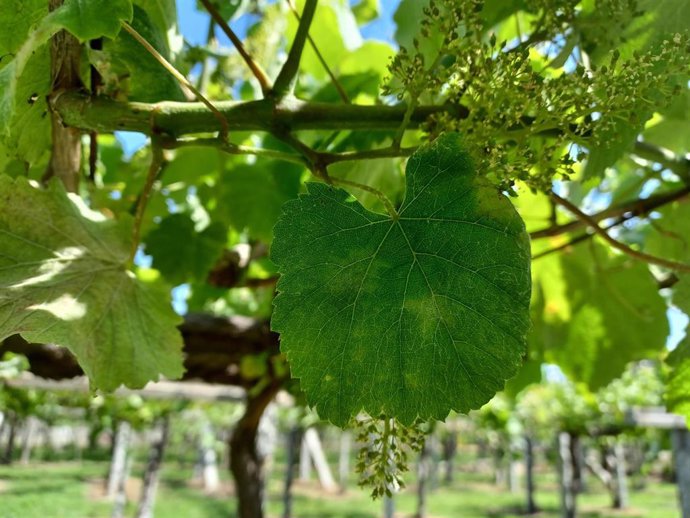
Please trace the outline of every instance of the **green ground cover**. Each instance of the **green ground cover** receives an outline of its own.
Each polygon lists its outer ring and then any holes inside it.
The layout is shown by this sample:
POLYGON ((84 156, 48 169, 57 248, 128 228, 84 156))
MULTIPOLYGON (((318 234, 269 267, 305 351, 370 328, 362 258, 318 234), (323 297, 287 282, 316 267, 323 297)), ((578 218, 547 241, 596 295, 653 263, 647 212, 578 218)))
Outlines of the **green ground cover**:
MULTIPOLYGON (((108 462, 84 461, 34 464, 29 466, 0 467, 0 518, 109 518, 112 504, 103 498, 103 482, 108 466, 108 462)), ((428 497, 428 511, 430 518, 510 518, 522 516, 523 492, 513 493, 492 484, 490 474, 458 471, 455 482, 449 486, 440 485, 428 497)), ((189 483, 192 471, 172 460, 164 466, 156 507, 156 518, 227 518, 232 516, 234 503, 227 475, 223 472, 224 486, 219 496, 207 496, 189 483)), ((676 488, 673 484, 650 481, 643 490, 631 490, 631 507, 623 512, 609 509, 609 496, 592 479, 590 491, 580 496, 578 502, 581 518, 672 518, 677 515, 676 488)), ((297 483, 294 490, 293 515, 298 518, 376 518, 381 515, 381 501, 371 501, 366 491, 353 487, 344 495, 330 495, 322 492, 315 483, 297 483)), ((558 490, 555 478, 551 473, 543 472, 538 475, 537 502, 543 510, 538 518, 558 518, 558 490)), ((268 517, 280 517, 282 509, 281 499, 283 466, 278 464, 273 467, 269 488, 268 517)), ((410 475, 410 487, 396 497, 397 517, 412 517, 416 504, 415 489, 410 475)), ((134 471, 128 492, 135 497, 143 464, 138 463, 134 471)), ((130 504, 126 514, 132 516, 134 505, 130 504)))

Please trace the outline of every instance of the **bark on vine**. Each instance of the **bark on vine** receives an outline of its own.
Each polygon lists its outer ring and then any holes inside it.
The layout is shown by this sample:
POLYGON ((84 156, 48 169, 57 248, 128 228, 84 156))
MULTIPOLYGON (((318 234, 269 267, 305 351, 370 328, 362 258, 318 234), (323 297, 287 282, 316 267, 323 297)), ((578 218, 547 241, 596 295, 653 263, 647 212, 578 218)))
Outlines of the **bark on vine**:
POLYGON ((283 382, 275 379, 257 393, 248 396, 245 411, 235 428, 230 440, 230 467, 235 483, 235 489, 237 500, 237 518, 263 518, 264 514, 263 504, 265 487, 263 474, 264 460, 257 449, 257 438, 260 420, 265 409, 280 389, 283 382))
MULTIPOLYGON (((59 114, 53 110, 51 114, 52 144, 50 161, 43 178, 45 182, 54 176, 60 179, 68 192, 77 192, 79 183, 79 173, 81 169, 81 131, 77 128, 65 126, 59 114)), ((64 29, 53 36, 50 47, 52 90, 50 97, 65 90, 74 90, 82 87, 80 76, 81 46, 78 40, 64 29)), ((49 8, 52 12, 63 4, 65 0, 50 0, 49 8)))

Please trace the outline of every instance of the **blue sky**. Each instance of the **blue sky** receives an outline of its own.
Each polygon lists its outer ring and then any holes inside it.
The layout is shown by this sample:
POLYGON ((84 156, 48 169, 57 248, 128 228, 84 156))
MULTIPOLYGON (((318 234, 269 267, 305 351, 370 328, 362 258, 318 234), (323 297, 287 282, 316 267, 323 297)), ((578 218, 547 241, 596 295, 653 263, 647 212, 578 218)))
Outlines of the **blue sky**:
MULTIPOLYGON (((209 17, 195 8, 196 0, 177 0, 180 25, 180 30, 186 39, 193 44, 204 44, 206 40, 206 33, 209 21, 209 17)), ((380 0, 380 17, 362 28, 361 31, 364 38, 378 39, 392 43, 394 42, 395 25, 393 21, 393 15, 398 5, 400 0, 380 0)), ((245 15, 233 20, 230 25, 240 37, 244 37, 248 29, 255 20, 254 17, 245 15)), ((230 44, 219 29, 216 34, 222 44, 230 44)), ((358 2, 350 2, 354 4, 358 2)))

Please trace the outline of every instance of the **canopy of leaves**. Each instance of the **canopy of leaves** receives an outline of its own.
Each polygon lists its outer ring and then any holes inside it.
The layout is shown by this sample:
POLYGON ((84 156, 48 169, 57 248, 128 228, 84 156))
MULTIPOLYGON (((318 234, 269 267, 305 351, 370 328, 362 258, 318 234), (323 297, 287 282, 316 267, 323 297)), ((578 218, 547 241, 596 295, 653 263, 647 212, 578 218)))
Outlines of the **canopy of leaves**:
POLYGON ((86 207, 79 197, 67 195, 59 184, 53 182, 48 190, 37 189, 21 178, 14 180, 0 175, 0 339, 18 333, 31 342, 61 344, 72 351, 96 388, 111 390, 122 384, 138 388, 162 375, 173 379, 182 375, 181 338, 175 327, 181 320, 171 309, 169 290, 154 279, 149 281, 139 280, 127 267, 132 231, 132 218, 124 217, 119 221, 110 220, 86 207))
POLYGON ((586 390, 582 385, 575 385, 569 382, 550 382, 528 387, 517 399, 517 414, 528 434, 548 440, 553 437, 553 432, 566 431, 578 434, 586 432, 587 426, 596 414, 596 402, 593 395, 586 390))
POLYGON ((405 424, 411 424, 417 417, 443 419, 451 409, 465 412, 482 405, 515 374, 525 350, 530 292, 529 245, 523 223, 508 200, 474 171, 455 134, 447 134, 419 151, 408 161, 405 200, 396 214, 386 216, 368 211, 344 191, 321 184, 309 184, 309 194, 286 204, 284 213, 276 227, 271 257, 282 272, 271 326, 281 333, 281 345, 311 404, 317 406, 320 415, 342 426, 362 409, 373 415, 394 415, 405 424))
POLYGON ((597 393, 597 398, 600 414, 597 420, 599 425, 605 429, 621 429, 629 426, 628 414, 634 407, 657 407, 662 404, 662 397, 664 388, 658 366, 647 361, 630 365, 620 378, 616 379, 597 393))

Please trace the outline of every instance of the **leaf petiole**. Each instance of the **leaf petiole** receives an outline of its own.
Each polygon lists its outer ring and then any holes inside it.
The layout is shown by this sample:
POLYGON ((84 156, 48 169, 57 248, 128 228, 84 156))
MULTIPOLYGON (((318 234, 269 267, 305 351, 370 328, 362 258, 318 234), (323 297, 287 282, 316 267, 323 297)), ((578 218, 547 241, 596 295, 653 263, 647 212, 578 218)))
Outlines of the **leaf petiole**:
POLYGON ((141 236, 141 227, 146 207, 152 191, 155 180, 164 163, 163 149, 156 140, 152 140, 151 146, 152 152, 152 157, 144 187, 138 201, 135 214, 132 235, 132 240, 129 257, 127 262, 128 266, 132 266, 137 251, 141 236))

